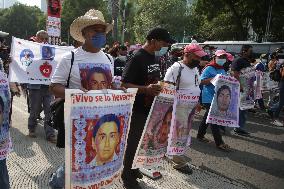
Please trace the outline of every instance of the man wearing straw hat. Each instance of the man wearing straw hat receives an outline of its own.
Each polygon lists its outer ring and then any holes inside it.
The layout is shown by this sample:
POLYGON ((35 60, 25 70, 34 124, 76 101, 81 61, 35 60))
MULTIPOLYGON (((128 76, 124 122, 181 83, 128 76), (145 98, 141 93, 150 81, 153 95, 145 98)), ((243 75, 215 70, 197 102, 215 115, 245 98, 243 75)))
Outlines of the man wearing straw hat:
MULTIPOLYGON (((105 22, 102 12, 97 10, 91 9, 84 15, 79 17, 74 20, 70 27, 70 33, 73 38, 77 41, 82 43, 83 45, 74 50, 73 63, 71 65, 72 54, 68 53, 61 61, 57 66, 57 67, 51 81, 50 89, 55 96, 59 98, 65 98, 65 90, 67 83, 69 84, 68 88, 73 89, 81 89, 85 91, 87 89, 82 89, 81 84, 80 75, 78 65, 80 63, 93 63, 108 64, 111 70, 112 75, 113 77, 113 60, 110 55, 105 54, 101 49, 105 46, 106 42, 106 34, 112 30, 113 25, 105 22)), ((61 166, 55 173, 53 173, 50 179, 49 184, 52 188, 64 188, 64 167, 61 166)), ((62 129, 59 128, 57 146, 64 147, 64 124, 62 129)))

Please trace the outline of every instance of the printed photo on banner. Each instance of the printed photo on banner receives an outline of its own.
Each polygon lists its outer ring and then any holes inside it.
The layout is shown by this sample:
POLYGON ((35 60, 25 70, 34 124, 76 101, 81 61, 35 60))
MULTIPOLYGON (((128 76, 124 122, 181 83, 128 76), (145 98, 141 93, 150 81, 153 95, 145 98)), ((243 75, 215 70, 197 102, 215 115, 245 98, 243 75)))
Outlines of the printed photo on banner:
POLYGON ((60 18, 61 14, 61 4, 60 0, 48 0, 48 16, 60 18))
POLYGON ((250 109, 254 107, 255 94, 254 89, 254 83, 256 79, 255 74, 255 69, 252 68, 242 69, 240 76, 240 80, 239 80, 242 87, 242 91, 240 95, 241 96, 240 103, 240 108, 241 110, 250 109))
POLYGON ((64 55, 74 49, 74 47, 70 47, 56 46, 46 44, 42 44, 13 37, 12 40, 12 45, 11 52, 12 62, 9 67, 9 81, 12 82, 24 83, 35 84, 43 84, 47 85, 51 83, 50 82, 51 77, 54 72, 57 65, 62 59, 64 55))
POLYGON ((112 76, 111 72, 110 65, 106 64, 90 63, 79 63, 79 67, 80 73, 81 83, 82 87, 88 90, 93 90, 110 89, 112 84, 112 76))
POLYGON ((255 87, 255 97, 256 101, 257 99, 261 99, 262 97, 261 88, 263 79, 263 75, 262 72, 258 71, 257 70, 255 74, 256 78, 255 84, 254 88, 255 87))
POLYGON ((67 188, 81 187, 92 188, 109 188, 118 178, 121 173, 123 165, 124 154, 126 147, 127 135, 129 127, 136 90, 125 93, 121 91, 116 91, 110 90, 108 94, 92 92, 84 94, 78 92, 72 93, 70 89, 70 93, 67 93, 68 100, 66 102, 67 113, 69 118, 64 119, 69 120, 66 127, 67 139, 66 143, 70 144, 67 148, 67 153, 68 161, 66 162, 66 166, 70 166, 71 169, 66 169, 68 177, 66 184, 67 188))
POLYGON ((183 155, 185 152, 186 147, 190 145, 191 141, 190 132, 192 125, 192 121, 194 117, 195 113, 195 108, 199 100, 200 91, 183 90, 179 90, 176 95, 174 99, 173 112, 173 116, 171 124, 169 137, 169 141, 167 149, 167 154, 170 155, 183 155))
POLYGON ((217 125, 233 127, 240 127, 238 126, 239 104, 239 94, 240 86, 238 81, 234 78, 229 76, 217 75, 214 79, 212 84, 215 85, 215 93, 210 108, 207 118, 206 123, 217 124, 217 125))
POLYGON ((160 94, 155 98, 148 116, 142 136, 139 143, 135 157, 133 163, 133 168, 145 168, 150 169, 159 166, 161 159, 165 156, 167 149, 168 141, 168 137, 170 129, 172 117, 173 107, 173 102, 175 91, 174 85, 165 84, 160 94))
POLYGON ((2 72, 0 72, 0 82, 1 80, 0 87, 0 160, 2 160, 6 158, 8 152, 11 151, 11 141, 9 131, 9 121, 10 101, 10 94, 9 83, 6 74, 5 74, 2 72))

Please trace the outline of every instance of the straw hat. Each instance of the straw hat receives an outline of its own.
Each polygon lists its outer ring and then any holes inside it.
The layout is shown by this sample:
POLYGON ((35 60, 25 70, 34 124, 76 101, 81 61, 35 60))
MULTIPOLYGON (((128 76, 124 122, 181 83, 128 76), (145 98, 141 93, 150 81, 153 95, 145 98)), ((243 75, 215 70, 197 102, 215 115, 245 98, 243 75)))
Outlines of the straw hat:
POLYGON ((113 26, 113 24, 106 23, 103 15, 101 11, 93 9, 91 9, 87 12, 86 12, 84 16, 81 16, 75 19, 73 22, 70 27, 70 33, 73 38, 78 41, 83 42, 85 41, 84 37, 82 35, 82 30, 87 27, 93 25, 102 25, 106 26, 106 33, 107 33, 112 30, 113 26))

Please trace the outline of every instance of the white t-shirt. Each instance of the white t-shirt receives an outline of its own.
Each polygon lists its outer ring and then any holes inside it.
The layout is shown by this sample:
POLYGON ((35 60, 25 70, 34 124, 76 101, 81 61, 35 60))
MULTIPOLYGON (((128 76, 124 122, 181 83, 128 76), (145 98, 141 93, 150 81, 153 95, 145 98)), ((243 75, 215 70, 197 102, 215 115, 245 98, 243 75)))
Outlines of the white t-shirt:
POLYGON ((192 69, 187 66, 181 62, 175 62, 172 66, 168 68, 165 76, 164 81, 170 82, 172 83, 176 83, 180 67, 182 66, 183 68, 181 72, 180 83, 180 89, 185 89, 200 90, 199 88, 200 80, 200 76, 197 68, 194 68, 192 69))
MULTIPOLYGON (((114 64, 113 59, 110 55, 106 55, 103 51, 99 51, 98 53, 93 53, 87 52, 82 49, 82 47, 80 47, 74 50, 74 61, 71 72, 69 86, 70 89, 78 89, 81 87, 81 83, 79 69, 78 63, 92 63, 109 64, 111 69, 112 77, 114 74, 114 64), (108 58, 109 56, 110 60, 108 58)), ((58 64, 52 77, 51 82, 52 83, 58 83, 64 85, 66 85, 70 69, 72 56, 71 52, 67 53, 58 64)))

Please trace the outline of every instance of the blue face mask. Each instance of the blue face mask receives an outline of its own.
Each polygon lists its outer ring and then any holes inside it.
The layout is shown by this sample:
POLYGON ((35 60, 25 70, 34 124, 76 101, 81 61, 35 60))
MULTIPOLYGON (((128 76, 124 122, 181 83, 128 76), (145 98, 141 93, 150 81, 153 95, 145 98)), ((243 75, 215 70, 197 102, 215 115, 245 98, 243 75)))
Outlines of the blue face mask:
POLYGON ((106 43, 106 37, 104 33, 96 33, 96 35, 92 37, 92 43, 93 47, 98 48, 102 48, 106 43))
POLYGON ((159 50, 161 51, 156 51, 155 54, 157 56, 162 56, 167 53, 168 49, 168 47, 163 47, 159 50))
POLYGON ((223 66, 225 64, 226 60, 227 59, 216 59, 216 64, 220 65, 218 66, 223 66))

